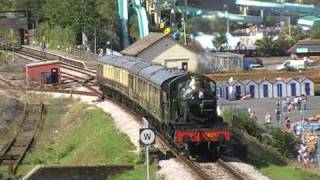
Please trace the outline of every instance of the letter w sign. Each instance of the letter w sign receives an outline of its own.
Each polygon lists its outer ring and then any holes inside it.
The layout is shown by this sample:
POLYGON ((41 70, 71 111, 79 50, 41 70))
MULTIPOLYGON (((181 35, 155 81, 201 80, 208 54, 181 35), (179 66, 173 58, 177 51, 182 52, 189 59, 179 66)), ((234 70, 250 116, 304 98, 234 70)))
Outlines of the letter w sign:
POLYGON ((155 134, 153 129, 149 128, 143 128, 141 129, 140 130, 139 141, 141 145, 148 145, 155 144, 155 134))

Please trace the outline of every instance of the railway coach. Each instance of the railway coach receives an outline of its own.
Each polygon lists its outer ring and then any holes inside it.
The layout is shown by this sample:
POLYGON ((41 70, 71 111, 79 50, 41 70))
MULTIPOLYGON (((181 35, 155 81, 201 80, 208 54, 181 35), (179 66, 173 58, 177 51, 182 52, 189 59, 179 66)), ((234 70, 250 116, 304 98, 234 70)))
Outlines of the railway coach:
POLYGON ((236 149, 239 154, 243 149, 241 143, 232 140, 233 136, 227 124, 223 122, 222 118, 217 115, 217 110, 216 83, 203 75, 189 73, 185 71, 166 68, 161 65, 151 63, 138 58, 123 56, 104 56, 98 60, 97 77, 100 89, 104 94, 117 100, 125 104, 130 108, 148 118, 152 126, 163 135, 167 138, 168 142, 174 144, 178 149, 188 153, 194 153, 204 149, 217 153, 218 149, 223 150, 230 151, 230 149, 236 149))

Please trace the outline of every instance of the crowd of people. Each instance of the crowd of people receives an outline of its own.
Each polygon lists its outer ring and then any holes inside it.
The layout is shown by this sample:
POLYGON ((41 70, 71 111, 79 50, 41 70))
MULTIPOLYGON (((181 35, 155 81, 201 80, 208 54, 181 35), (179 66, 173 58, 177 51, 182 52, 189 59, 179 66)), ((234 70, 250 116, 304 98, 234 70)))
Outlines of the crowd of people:
MULTIPOLYGON (((283 123, 283 125, 279 119, 279 124, 282 124, 284 128, 284 130, 295 135, 295 136, 298 141, 298 145, 296 149, 297 154, 296 155, 298 162, 302 163, 305 168, 309 168, 318 167, 320 164, 320 150, 317 149, 320 148, 319 140, 320 136, 318 131, 320 131, 320 115, 314 115, 308 118, 306 118, 304 114, 304 110, 306 110, 306 104, 307 104, 305 95, 300 97, 287 98, 277 102, 276 107, 277 105, 275 113, 277 117, 277 113, 285 114, 283 123), (290 117, 290 113, 296 110, 300 111, 300 119, 295 121, 295 123, 292 123, 290 117)), ((270 112, 267 112, 265 116, 265 120, 264 124, 267 126, 271 125, 272 121, 272 117, 270 112)), ((250 108, 248 109, 249 113, 251 119, 256 119, 256 115, 254 111, 250 108)))
POLYGON ((319 138, 312 130, 308 129, 304 129, 304 132, 296 137, 300 140, 300 142, 299 146, 297 148, 297 158, 298 162, 301 162, 305 168, 310 168, 315 167, 315 162, 318 162, 319 160, 319 156, 317 152, 318 144, 318 138, 319 138))

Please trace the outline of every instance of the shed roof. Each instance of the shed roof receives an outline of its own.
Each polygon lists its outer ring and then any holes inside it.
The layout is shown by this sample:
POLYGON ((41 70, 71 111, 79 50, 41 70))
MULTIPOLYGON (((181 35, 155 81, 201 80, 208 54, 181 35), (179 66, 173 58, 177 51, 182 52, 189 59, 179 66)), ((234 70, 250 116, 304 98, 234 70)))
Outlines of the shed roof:
POLYGON ((259 84, 255 81, 253 80, 244 80, 242 83, 245 85, 247 85, 251 83, 251 82, 257 85, 259 84))
POLYGON ((26 63, 26 67, 30 67, 43 66, 54 64, 60 64, 60 61, 56 60, 53 61, 39 62, 27 64, 26 63))
POLYGON ((287 83, 291 81, 296 81, 297 82, 299 81, 295 78, 289 78, 285 80, 287 83))
POLYGON ((298 53, 296 54, 303 53, 319 53, 320 51, 320 40, 311 40, 307 39, 309 40, 302 40, 298 42, 292 47, 287 51, 290 53, 298 53))
POLYGON ((259 85, 263 83, 263 82, 267 82, 271 84, 273 83, 269 80, 267 79, 260 79, 256 81, 259 85))
POLYGON ((165 37, 167 37, 167 34, 159 33, 150 33, 150 34, 134 43, 128 47, 121 51, 122 54, 132 56, 136 56, 151 46, 165 37))

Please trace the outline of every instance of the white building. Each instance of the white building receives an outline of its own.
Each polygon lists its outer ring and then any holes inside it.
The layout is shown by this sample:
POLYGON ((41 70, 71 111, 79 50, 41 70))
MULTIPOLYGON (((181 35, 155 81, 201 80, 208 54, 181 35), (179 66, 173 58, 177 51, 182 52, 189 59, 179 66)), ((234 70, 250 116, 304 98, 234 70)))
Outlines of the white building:
POLYGON ((314 85, 313 81, 310 80, 310 79, 303 77, 301 78, 299 78, 298 81, 300 84, 300 89, 301 95, 312 96, 314 96, 314 85))
POLYGON ((245 85, 239 81, 238 81, 235 80, 230 83, 229 84, 229 99, 237 100, 241 99, 241 97, 245 95, 245 85))
POLYGON ((260 97, 259 92, 259 85, 257 84, 258 83, 252 80, 246 80, 242 83, 245 85, 245 94, 250 94, 251 96, 251 98, 258 98, 260 97))
POLYGON ((260 98, 272 98, 273 96, 272 87, 272 83, 268 80, 264 79, 262 80, 258 80, 257 83, 259 86, 259 92, 260 98))
POLYGON ((301 88, 300 83, 297 79, 293 78, 290 78, 286 80, 287 84, 287 96, 290 97, 300 96, 301 94, 300 90, 301 88))
POLYGON ((285 81, 286 80, 281 79, 277 79, 272 82, 273 86, 273 96, 274 98, 281 97, 286 97, 287 95, 287 85, 285 81))

